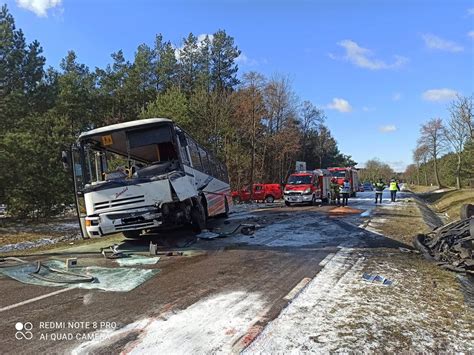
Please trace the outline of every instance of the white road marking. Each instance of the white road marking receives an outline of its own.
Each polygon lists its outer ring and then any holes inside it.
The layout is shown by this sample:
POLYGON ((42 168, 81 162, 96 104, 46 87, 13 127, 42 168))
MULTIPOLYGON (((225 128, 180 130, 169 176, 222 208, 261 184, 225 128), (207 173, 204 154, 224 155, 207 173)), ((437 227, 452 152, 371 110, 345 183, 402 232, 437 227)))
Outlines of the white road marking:
POLYGON ((75 287, 68 287, 70 288, 66 288, 62 289, 46 294, 27 300, 11 305, 1 308, 0 307, 0 312, 6 311, 12 309, 31 303, 50 297, 59 294, 72 290, 75 287))

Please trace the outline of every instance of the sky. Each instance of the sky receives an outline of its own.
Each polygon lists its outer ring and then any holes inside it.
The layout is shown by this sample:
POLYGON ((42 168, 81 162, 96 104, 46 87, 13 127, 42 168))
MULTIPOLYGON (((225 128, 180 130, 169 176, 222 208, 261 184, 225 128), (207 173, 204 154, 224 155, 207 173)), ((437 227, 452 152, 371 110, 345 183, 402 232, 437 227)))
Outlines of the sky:
POLYGON ((397 171, 402 171, 410 162, 421 124, 432 118, 449 119, 448 104, 457 95, 474 95, 474 2, 457 0, 390 1, 386 0, 367 1, 331 0, 320 1, 296 0, 163 0, 6 0, 18 28, 22 28, 28 41, 37 39, 43 47, 48 65, 57 67, 67 51, 73 49, 78 56, 78 60, 91 68, 104 67, 111 62, 110 54, 121 48, 130 61, 139 43, 152 45, 155 35, 160 33, 178 47, 189 33, 208 35, 222 28, 232 36, 242 53, 238 60, 239 72, 257 71, 269 76, 279 74, 288 75, 300 100, 308 100, 325 111, 328 125, 337 141, 342 152, 351 156, 362 166, 368 159, 377 158, 389 164, 397 171))

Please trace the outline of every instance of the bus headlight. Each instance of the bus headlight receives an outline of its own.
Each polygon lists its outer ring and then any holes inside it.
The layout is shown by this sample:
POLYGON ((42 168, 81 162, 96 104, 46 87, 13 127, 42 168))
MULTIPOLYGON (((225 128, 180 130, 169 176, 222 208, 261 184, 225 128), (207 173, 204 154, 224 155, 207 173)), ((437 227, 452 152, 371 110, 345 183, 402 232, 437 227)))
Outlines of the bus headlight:
POLYGON ((304 190, 303 194, 307 195, 310 194, 311 194, 311 188, 308 188, 304 190))

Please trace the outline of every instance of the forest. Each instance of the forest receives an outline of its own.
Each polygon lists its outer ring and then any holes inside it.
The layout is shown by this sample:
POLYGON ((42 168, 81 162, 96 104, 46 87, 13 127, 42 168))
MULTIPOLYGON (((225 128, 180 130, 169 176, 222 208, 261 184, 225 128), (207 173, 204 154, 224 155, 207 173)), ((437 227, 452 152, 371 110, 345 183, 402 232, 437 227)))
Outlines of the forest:
POLYGON ((163 117, 172 119, 213 152, 227 165, 232 188, 236 189, 254 182, 284 182, 298 160, 306 161, 308 169, 344 165, 351 166, 357 164, 350 157, 339 151, 336 140, 325 123, 325 112, 310 102, 298 98, 288 76, 281 74, 266 76, 256 72, 241 72, 238 67, 240 52, 233 37, 224 30, 218 30, 211 35, 187 35, 178 47, 157 34, 152 45, 139 44, 132 59, 126 59, 121 49, 111 54, 110 63, 104 68, 91 68, 81 63, 77 54, 71 49, 56 67, 47 64, 39 40, 27 43, 24 33, 15 27, 15 21, 5 4, 0 10, 0 123, 0 203, 7 204, 10 215, 19 218, 31 217, 37 218, 55 215, 69 207, 73 200, 71 175, 63 170, 60 160, 62 150, 69 149, 81 132, 105 125, 144 118, 163 117))

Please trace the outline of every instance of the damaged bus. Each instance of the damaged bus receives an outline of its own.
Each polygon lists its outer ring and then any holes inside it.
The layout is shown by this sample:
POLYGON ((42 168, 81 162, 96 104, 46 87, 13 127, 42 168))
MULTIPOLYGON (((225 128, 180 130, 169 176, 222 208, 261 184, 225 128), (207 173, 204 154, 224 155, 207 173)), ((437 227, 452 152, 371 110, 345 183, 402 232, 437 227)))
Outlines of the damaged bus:
POLYGON ((207 217, 227 214, 232 201, 226 166, 195 141, 191 136, 169 119, 161 118, 150 118, 106 126, 82 133, 73 147, 70 159, 63 151, 63 163, 72 165, 77 209, 84 237, 97 237, 120 232, 128 238, 139 238, 141 234, 161 228, 190 224, 197 233, 205 228, 207 217))

